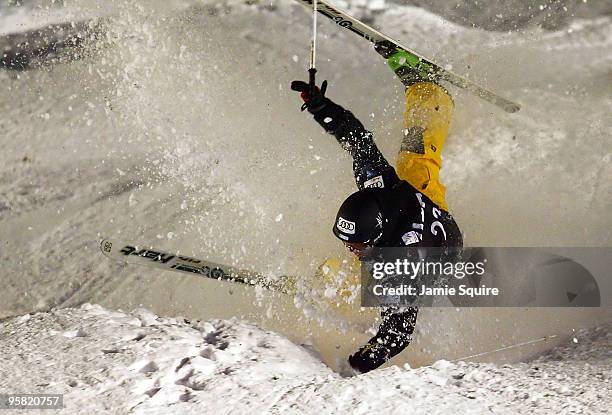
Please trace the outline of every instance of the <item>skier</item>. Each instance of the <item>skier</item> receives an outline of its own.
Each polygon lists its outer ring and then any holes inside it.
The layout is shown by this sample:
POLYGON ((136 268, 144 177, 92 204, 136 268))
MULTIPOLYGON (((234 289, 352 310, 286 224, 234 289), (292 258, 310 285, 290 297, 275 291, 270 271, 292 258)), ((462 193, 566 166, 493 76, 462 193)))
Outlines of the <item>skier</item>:
MULTIPOLYGON (((388 64, 405 84, 406 109, 404 115, 404 135, 397 158, 396 170, 389 164, 375 144, 372 135, 353 114, 325 96, 327 81, 323 82, 320 89, 302 81, 293 81, 290 88, 301 93, 304 105, 326 132, 332 134, 343 148, 353 157, 353 173, 359 190, 348 197, 339 209, 332 232, 362 261, 367 261, 374 247, 391 247, 404 246, 430 248, 462 248, 462 234, 449 212, 445 197, 445 188, 440 181, 439 173, 442 162, 441 155, 449 127, 454 105, 448 91, 438 84, 435 74, 424 73, 409 54, 389 43, 382 42, 375 45, 376 51, 387 59, 388 64)), ((376 335, 348 359, 351 367, 358 372, 364 373, 379 367, 408 346, 416 323, 418 307, 382 307, 380 326, 376 335)))

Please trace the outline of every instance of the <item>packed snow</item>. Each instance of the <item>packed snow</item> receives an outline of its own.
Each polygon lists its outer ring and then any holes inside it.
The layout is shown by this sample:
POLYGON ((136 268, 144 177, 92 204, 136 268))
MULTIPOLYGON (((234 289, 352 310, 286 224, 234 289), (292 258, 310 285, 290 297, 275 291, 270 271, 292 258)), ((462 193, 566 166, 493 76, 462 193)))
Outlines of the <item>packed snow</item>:
POLYGON ((0 351, 2 358, 0 369, 0 388, 3 392, 64 393, 64 414, 78 413, 191 414, 301 413, 306 414, 335 413, 367 414, 378 413, 443 414, 456 413, 474 414, 559 413, 606 414, 612 404, 612 362, 610 325, 578 332, 568 343, 530 362, 508 365, 481 364, 440 360, 429 366, 417 369, 396 366, 345 379, 328 368, 309 350, 279 335, 238 320, 187 321, 183 318, 161 318, 143 308, 129 313, 109 310, 97 305, 85 304, 79 308, 63 309, 12 318, 0 323, 0 351))

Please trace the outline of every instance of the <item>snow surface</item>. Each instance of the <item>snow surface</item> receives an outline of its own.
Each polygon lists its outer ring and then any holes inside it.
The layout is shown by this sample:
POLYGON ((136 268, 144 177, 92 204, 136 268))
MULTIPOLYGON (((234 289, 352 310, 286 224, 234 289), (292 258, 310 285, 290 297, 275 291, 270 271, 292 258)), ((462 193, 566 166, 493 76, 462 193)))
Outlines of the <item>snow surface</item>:
POLYGON ((417 369, 393 367, 349 378, 341 378, 307 350, 278 335, 239 320, 212 320, 204 322, 189 322, 182 318, 161 318, 143 308, 130 313, 109 310, 97 305, 86 304, 77 309, 61 309, 13 318, 0 323, 0 390, 4 392, 64 393, 64 409, 58 413, 202 414, 295 413, 313 414, 330 413, 370 414, 375 413, 445 414, 454 413, 474 414, 559 413, 606 414, 612 404, 612 380, 611 325, 576 333, 574 340, 531 362, 501 366, 440 360, 430 366, 417 369))

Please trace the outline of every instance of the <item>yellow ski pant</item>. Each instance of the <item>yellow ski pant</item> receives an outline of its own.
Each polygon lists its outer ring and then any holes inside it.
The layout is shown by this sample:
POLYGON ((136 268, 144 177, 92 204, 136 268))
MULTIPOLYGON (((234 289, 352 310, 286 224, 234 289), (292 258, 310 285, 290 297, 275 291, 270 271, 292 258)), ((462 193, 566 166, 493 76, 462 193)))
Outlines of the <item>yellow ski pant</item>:
POLYGON ((441 208, 448 212, 448 208, 445 198, 445 186, 440 182, 439 174, 442 163, 441 155, 448 132, 453 111, 454 104, 450 95, 443 87, 431 82, 419 82, 408 87, 405 92, 406 102, 406 109, 404 113, 404 138, 397 159, 396 170, 400 179, 405 180, 428 197, 441 208))

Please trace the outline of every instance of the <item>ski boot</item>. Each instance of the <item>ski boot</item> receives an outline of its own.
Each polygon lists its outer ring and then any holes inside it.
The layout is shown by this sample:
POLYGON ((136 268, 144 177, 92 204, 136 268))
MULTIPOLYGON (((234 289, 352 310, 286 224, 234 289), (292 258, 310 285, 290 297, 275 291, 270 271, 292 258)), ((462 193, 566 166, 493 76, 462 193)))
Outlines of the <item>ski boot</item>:
POLYGON ((435 71, 434 66, 405 50, 398 47, 394 44, 388 41, 382 41, 375 44, 374 48, 377 52, 386 59, 389 66, 400 79, 403 84, 407 87, 418 82, 433 82, 437 84, 440 78, 440 74, 435 71))

